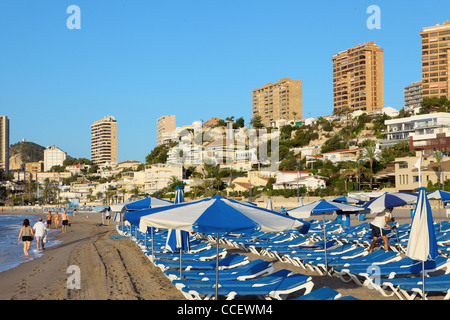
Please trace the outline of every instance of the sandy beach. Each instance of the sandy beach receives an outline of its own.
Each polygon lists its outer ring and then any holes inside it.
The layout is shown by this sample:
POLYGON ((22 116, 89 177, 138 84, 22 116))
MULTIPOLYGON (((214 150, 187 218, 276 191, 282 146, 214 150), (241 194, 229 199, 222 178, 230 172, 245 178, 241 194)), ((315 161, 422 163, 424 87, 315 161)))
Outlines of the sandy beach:
MULTIPOLYGON (((15 268, 0 273, 0 282, 1 286, 0 295, 0 300, 62 300, 66 299, 75 300, 136 300, 143 299, 150 300, 159 299, 163 300, 184 299, 159 269, 154 267, 135 244, 130 239, 111 239, 110 236, 117 235, 114 222, 109 226, 102 225, 101 215, 94 213, 84 214, 80 213, 74 217, 70 216, 71 225, 66 234, 61 234, 61 225, 56 237, 62 242, 46 249, 44 256, 22 264, 15 268), (67 288, 67 281, 71 274, 67 273, 68 266, 76 265, 80 268, 81 290, 67 288)), ((37 213, 31 213, 35 215, 44 215, 37 213)), ((13 212, 17 214, 22 212, 13 212)))
MULTIPOLYGON (((62 242, 46 249, 43 256, 34 260, 24 263, 17 267, 0 273, 0 282, 1 286, 0 295, 0 300, 184 300, 183 296, 164 275, 158 268, 154 267, 132 240, 128 239, 114 239, 110 236, 117 236, 114 222, 109 226, 102 225, 101 215, 97 213, 78 213, 75 217, 70 216, 71 225, 66 234, 61 234, 60 228, 55 236, 62 242), (68 267, 74 265, 79 267, 81 279, 81 289, 68 289, 67 280, 71 273, 67 273, 68 267)), ((274 262, 275 270, 288 269, 298 273, 311 275, 315 284, 314 289, 327 286, 338 291, 344 295, 350 295, 361 300, 399 300, 395 297, 385 297, 373 290, 358 286, 352 282, 345 283, 336 277, 325 277, 293 265, 269 258, 256 255, 225 246, 230 253, 238 252, 247 255, 250 260, 263 259, 274 262)), ((407 210, 398 215, 405 216, 406 223, 407 210)), ((36 212, 31 214, 42 216, 44 214, 36 212)), ((359 222, 352 220, 352 225, 359 222)), ((24 212, 13 212, 13 214, 19 214, 24 212)))

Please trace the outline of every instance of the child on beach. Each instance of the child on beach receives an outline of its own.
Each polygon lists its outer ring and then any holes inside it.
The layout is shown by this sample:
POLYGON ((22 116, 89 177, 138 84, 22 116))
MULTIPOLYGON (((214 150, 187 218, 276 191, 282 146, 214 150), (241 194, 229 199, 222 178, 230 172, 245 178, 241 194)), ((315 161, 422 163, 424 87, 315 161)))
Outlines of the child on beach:
POLYGON ((20 241, 21 237, 23 242, 24 248, 23 248, 25 256, 28 256, 28 252, 30 248, 32 239, 34 235, 34 231, 32 227, 31 227, 28 219, 24 219, 22 227, 21 227, 18 239, 19 243, 20 241))

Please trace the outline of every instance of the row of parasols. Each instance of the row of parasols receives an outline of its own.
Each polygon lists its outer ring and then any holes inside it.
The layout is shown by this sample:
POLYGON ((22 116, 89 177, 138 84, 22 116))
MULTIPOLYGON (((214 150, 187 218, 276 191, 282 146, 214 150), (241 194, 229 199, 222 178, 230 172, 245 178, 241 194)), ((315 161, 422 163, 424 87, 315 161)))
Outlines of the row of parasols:
MULTIPOLYGON (((439 190, 428 194, 425 188, 420 188, 417 194, 411 193, 385 193, 365 203, 361 206, 351 204, 353 199, 335 199, 331 201, 322 199, 309 204, 297 207, 287 211, 287 215, 268 209, 259 207, 252 203, 244 201, 239 201, 219 196, 184 202, 182 188, 177 188, 175 203, 155 198, 147 198, 133 202, 111 206, 110 210, 116 212, 115 221, 126 219, 131 225, 138 227, 140 231, 146 233, 154 228, 177 230, 179 232, 171 232, 169 237, 168 244, 173 250, 188 251, 188 245, 187 240, 190 232, 212 235, 219 239, 221 234, 250 234, 256 231, 271 232, 284 232, 290 230, 298 230, 305 235, 309 229, 309 223, 303 220, 315 215, 322 215, 324 222, 324 240, 326 240, 325 214, 343 214, 378 213, 388 208, 399 207, 410 204, 416 204, 412 219, 410 238, 408 243, 407 256, 420 261, 435 260, 438 254, 436 239, 434 232, 432 215, 429 199, 438 199, 444 201, 450 201, 450 193, 439 190)), ((217 251, 220 249, 217 241, 217 251)), ((215 280, 218 282, 218 272, 215 280)))

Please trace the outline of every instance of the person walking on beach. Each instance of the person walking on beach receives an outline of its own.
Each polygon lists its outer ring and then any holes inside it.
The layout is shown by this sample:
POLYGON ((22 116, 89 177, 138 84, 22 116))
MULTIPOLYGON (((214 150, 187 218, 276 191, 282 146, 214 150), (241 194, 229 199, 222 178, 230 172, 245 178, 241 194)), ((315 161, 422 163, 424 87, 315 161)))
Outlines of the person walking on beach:
POLYGON ((54 219, 55 225, 55 229, 58 229, 60 218, 59 214, 56 210, 55 212, 54 219))
POLYGON ((47 234, 46 227, 42 221, 42 220, 41 216, 38 220, 38 222, 34 224, 33 229, 35 233, 36 246, 38 251, 40 250, 40 247, 42 247, 42 250, 45 250, 43 240, 46 235, 47 237, 47 234))
POLYGON ((107 223, 108 227, 110 225, 110 221, 111 217, 110 209, 108 209, 110 208, 106 209, 105 216, 107 223))
POLYGON ((63 234, 67 232, 67 227, 69 223, 69 218, 67 213, 65 209, 62 215, 62 232, 63 234))
POLYGON ((380 236, 383 241, 385 251, 389 251, 388 240, 385 231, 386 226, 391 229, 395 229, 395 227, 388 224, 389 222, 393 222, 396 220, 392 216, 393 208, 387 208, 383 211, 379 212, 370 224, 372 231, 373 240, 368 253, 374 252, 373 251, 380 236))
POLYGON ((51 229, 52 219, 53 218, 50 210, 46 217, 47 227, 47 229, 51 229))
POLYGON ((22 238, 23 244, 24 245, 23 249, 25 256, 28 256, 28 252, 30 248, 31 244, 32 238, 34 235, 34 231, 31 227, 28 219, 24 219, 23 224, 20 230, 20 232, 18 238, 19 243, 22 238))

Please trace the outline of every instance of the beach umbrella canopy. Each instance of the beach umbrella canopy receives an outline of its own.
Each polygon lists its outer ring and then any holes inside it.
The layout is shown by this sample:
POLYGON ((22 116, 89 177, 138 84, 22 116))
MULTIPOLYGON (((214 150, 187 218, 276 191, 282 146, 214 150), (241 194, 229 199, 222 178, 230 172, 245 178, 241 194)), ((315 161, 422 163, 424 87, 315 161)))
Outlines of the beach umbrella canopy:
POLYGON ((116 204, 111 206, 111 211, 116 212, 121 212, 141 210, 155 207, 164 206, 173 203, 170 201, 161 199, 153 197, 148 197, 134 201, 124 203, 116 204))
POLYGON ((420 188, 416 207, 413 218, 407 250, 407 254, 410 258, 422 261, 431 260, 435 260, 438 254, 437 243, 433 224, 432 211, 428 199, 425 195, 425 188, 420 188))
MULTIPOLYGON (((166 248, 173 251, 180 250, 185 252, 189 251, 189 232, 181 230, 170 229, 167 237, 166 248)), ((184 203, 184 198, 182 190, 179 186, 175 186, 176 194, 174 203, 184 203)))
POLYGON ((98 205, 100 206, 95 206, 93 209, 93 211, 100 212, 105 211, 110 209, 110 206, 104 205, 98 205))
POLYGON ((189 237, 189 233, 185 231, 173 229, 170 229, 168 233, 166 245, 166 249, 173 251, 173 252, 179 250, 186 252, 188 252, 190 249, 189 237))
POLYGON ((178 186, 176 186, 175 189, 176 193, 174 203, 180 203, 184 202, 184 198, 182 190, 182 188, 178 186))
POLYGON ((417 195, 410 193, 392 192, 394 193, 386 193, 376 198, 371 200, 363 205, 364 208, 369 209, 371 213, 378 213, 388 208, 392 208, 409 204, 415 203, 417 199, 417 195))
POLYGON ((325 214, 330 214, 334 212, 338 214, 343 214, 358 213, 365 210, 364 208, 356 206, 321 199, 312 203, 289 210, 287 212, 289 216, 300 218, 308 218, 313 215, 322 214, 323 218, 324 240, 325 245, 324 246, 325 270, 328 275, 327 252, 327 242, 325 218, 325 214))
POLYGON ((422 281, 423 285, 423 293, 424 295, 425 279, 424 265, 425 261, 430 260, 434 261, 439 254, 437 244, 433 223, 432 213, 430 204, 426 195, 426 188, 419 188, 419 193, 413 220, 411 226, 406 255, 412 259, 422 261, 422 271, 423 277, 422 281))
POLYGON ((218 295, 218 277, 219 237, 220 233, 250 233, 256 230, 260 230, 264 232, 280 232, 292 229, 300 229, 301 232, 306 233, 309 229, 309 223, 272 211, 255 206, 216 195, 212 197, 159 208, 147 209, 145 213, 139 212, 140 218, 136 220, 136 215, 130 218, 130 223, 139 224, 139 228, 145 230, 148 226, 198 232, 208 234, 216 234, 217 239, 216 242, 217 249, 216 264, 216 300, 218 295))
POLYGON ((322 199, 306 205, 294 208, 287 211, 288 215, 293 217, 303 219, 309 218, 313 215, 322 214, 330 214, 334 212, 339 213, 357 213, 365 210, 364 208, 352 205, 336 202, 335 202, 322 199))
POLYGON ((336 198, 331 201, 337 202, 351 204, 362 204, 365 202, 359 199, 346 196, 342 196, 337 198, 336 198))
POLYGON ((267 206, 266 204, 266 209, 274 211, 273 210, 273 205, 271 197, 268 197, 267 206))
POLYGON ((446 201, 450 201, 450 192, 448 192, 440 190, 435 190, 435 191, 427 193, 427 198, 430 200, 441 200, 444 202, 446 201))
POLYGON ((280 214, 276 212, 234 200, 219 196, 212 197, 158 208, 153 208, 137 212, 133 215, 126 213, 126 217, 129 222, 134 225, 138 225, 141 231, 145 231, 148 226, 152 226, 162 228, 183 230, 191 232, 198 232, 206 234, 227 233, 231 232, 236 233, 250 233, 256 230, 260 230, 264 232, 279 232, 294 229, 300 229, 301 232, 306 233, 309 229, 309 223, 280 214))

